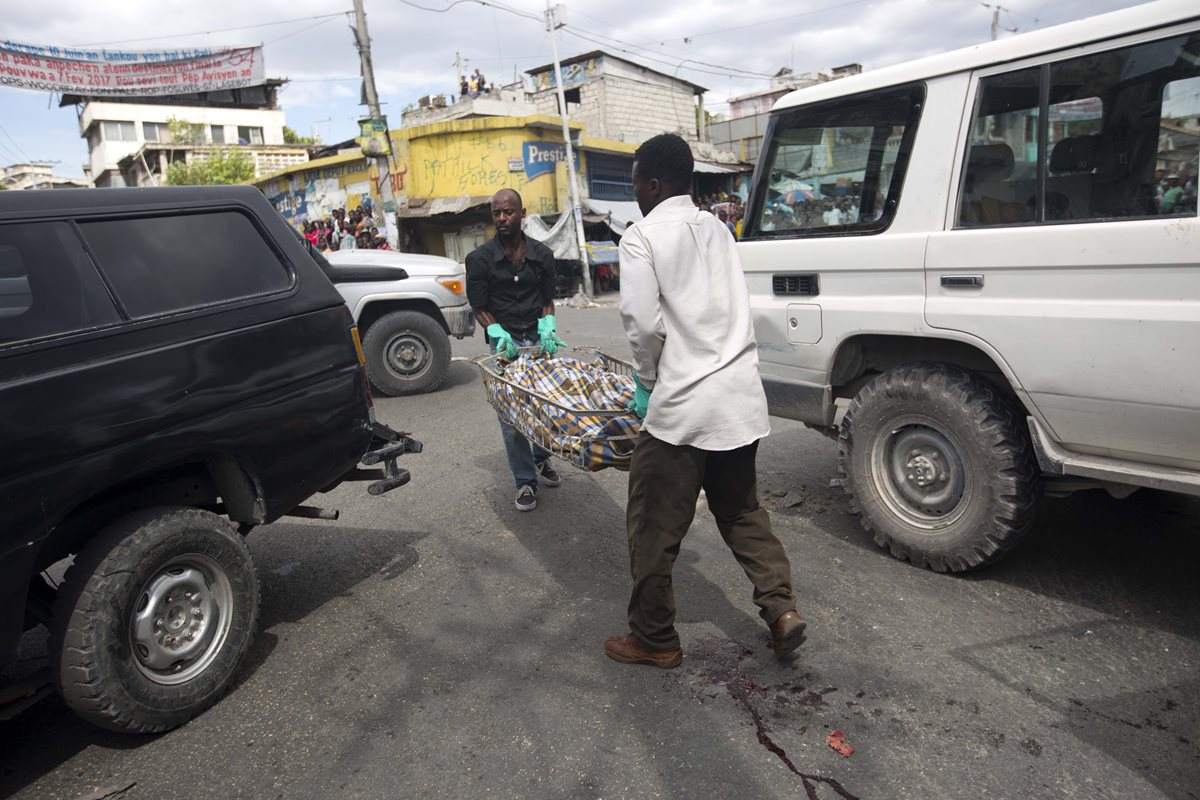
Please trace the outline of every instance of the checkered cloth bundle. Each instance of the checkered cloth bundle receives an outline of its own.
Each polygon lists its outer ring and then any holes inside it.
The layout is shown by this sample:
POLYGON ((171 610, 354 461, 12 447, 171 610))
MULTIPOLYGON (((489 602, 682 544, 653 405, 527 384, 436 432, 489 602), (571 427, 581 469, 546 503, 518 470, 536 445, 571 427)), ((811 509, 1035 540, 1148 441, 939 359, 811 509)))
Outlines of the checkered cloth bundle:
POLYGON ((590 472, 611 467, 627 470, 641 422, 628 408, 634 397, 633 378, 613 372, 613 366, 602 353, 589 362, 563 356, 551 358, 522 352, 512 363, 495 362, 494 370, 504 379, 485 381, 489 401, 501 417, 535 442, 566 461, 590 472))

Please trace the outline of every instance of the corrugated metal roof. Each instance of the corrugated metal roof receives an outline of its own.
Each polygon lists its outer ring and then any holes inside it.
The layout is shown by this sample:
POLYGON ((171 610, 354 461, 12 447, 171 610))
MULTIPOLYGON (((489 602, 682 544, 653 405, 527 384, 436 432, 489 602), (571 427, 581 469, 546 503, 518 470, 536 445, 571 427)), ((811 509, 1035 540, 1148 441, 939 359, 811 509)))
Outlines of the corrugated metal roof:
POLYGON ((445 214, 458 214, 477 207, 489 204, 492 196, 460 196, 448 198, 410 198, 406 204, 397 207, 397 218, 425 218, 445 214))
POLYGON ((694 168, 694 172, 698 173, 715 174, 734 174, 752 171, 752 167, 745 165, 725 165, 699 161, 695 161, 694 168))

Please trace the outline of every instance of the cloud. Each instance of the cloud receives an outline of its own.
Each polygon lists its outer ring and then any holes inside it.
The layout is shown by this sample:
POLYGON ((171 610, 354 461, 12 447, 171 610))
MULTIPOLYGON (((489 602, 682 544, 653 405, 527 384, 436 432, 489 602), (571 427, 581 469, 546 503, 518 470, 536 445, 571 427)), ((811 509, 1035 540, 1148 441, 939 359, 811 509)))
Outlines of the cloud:
MULTIPOLYGON (((725 70, 729 66, 769 75, 788 65, 803 73, 856 61, 871 69, 988 40, 992 13, 975 0, 815 0, 802 6, 770 0, 655 0, 569 0, 568 28, 558 34, 563 58, 600 48, 709 88, 706 105, 719 112, 729 96, 767 87, 767 80, 725 70)), ((5 38, 35 44, 70 45, 115 43, 117 49, 151 49, 172 46, 264 43, 267 75, 294 79, 280 98, 292 128, 303 131, 317 124, 329 141, 355 136, 359 88, 356 78, 360 65, 347 15, 304 20, 337 12, 345 6, 325 0, 260 0, 231 12, 228 5, 175 0, 124 0, 120 3, 98 3, 93 0, 59 0, 51 4, 14 4, 5 10, 5 38), (259 25, 291 19, 287 24, 259 25)), ((456 94, 455 57, 469 69, 480 67, 491 80, 502 83, 552 59, 548 36, 539 22, 493 8, 464 2, 443 13, 423 12, 400 0, 366 0, 377 84, 384 110, 395 122, 401 110, 425 94, 456 94)), ((0 88, 0 122, 30 154, 46 145, 67 165, 80 164, 87 156, 70 109, 46 108, 46 95, 0 88), (46 128, 64 131, 66 136, 44 137, 46 128)), ((1007 0, 1000 26, 1032 29, 1136 4, 1131 0, 1007 0)), ((506 0, 508 5, 535 17, 545 11, 542 0, 506 0)), ((446 7, 448 0, 412 0, 426 7, 446 7)))

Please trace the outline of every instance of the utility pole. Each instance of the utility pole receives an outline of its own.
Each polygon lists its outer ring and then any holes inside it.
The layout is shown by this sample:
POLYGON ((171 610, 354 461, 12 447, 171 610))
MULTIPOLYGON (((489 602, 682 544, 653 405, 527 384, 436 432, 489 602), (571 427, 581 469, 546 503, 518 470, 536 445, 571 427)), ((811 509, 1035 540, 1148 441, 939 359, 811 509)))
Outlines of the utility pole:
POLYGON ((383 134, 388 143, 387 148, 371 147, 375 142, 368 140, 364 145, 364 153, 375 161, 379 178, 382 204, 373 204, 373 215, 377 228, 383 229, 389 248, 398 250, 398 223, 387 224, 387 213, 395 214, 396 210, 391 183, 390 152, 391 147, 386 124, 380 108, 374 79, 369 37, 363 0, 353 0, 356 24, 353 29, 359 53, 364 94, 371 121, 384 121, 383 134), (374 149, 381 152, 370 152, 374 149))
MULTIPOLYGON (((982 2, 979 4, 992 10, 991 31, 990 37, 992 41, 998 40, 999 31, 1003 28, 1000 24, 1000 15, 1001 11, 1009 12, 1010 10, 997 4, 991 4, 982 2)), ((1012 33, 1018 32, 1016 27, 1006 28, 1002 29, 1012 33)), ((1038 21, 1034 18, 1035 23, 1038 21)))
POLYGON ((320 143, 321 141, 319 124, 330 123, 333 118, 323 118, 325 119, 313 120, 310 127, 310 132, 315 143, 320 143))
POLYGON ((557 44, 556 29, 565 25, 565 6, 561 4, 551 6, 551 0, 547 0, 547 8, 545 16, 546 26, 551 38, 557 91, 568 172, 569 190, 573 208, 573 218, 577 235, 577 240, 582 268, 583 292, 589 298, 594 295, 587 252, 574 160, 574 152, 568 122, 568 114, 563 85, 563 79, 557 44))

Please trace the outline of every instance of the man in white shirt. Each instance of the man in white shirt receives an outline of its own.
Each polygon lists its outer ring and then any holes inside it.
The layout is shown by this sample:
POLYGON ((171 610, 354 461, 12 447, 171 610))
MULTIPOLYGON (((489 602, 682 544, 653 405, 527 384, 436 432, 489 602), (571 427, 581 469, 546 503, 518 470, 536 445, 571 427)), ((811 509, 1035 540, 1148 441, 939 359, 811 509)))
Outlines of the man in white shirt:
POLYGON ((805 621, 795 609, 789 561, 757 496, 755 461, 758 441, 769 433, 766 401, 761 382, 747 291, 733 237, 711 213, 696 208, 689 194, 694 164, 688 143, 672 133, 651 138, 637 149, 633 170, 634 192, 645 219, 628 228, 620 243, 621 292, 620 313, 632 348, 637 384, 635 410, 644 420, 630 467, 627 526, 634 584, 628 610, 630 634, 605 640, 605 653, 616 661, 668 668, 681 664, 682 652, 674 626, 675 610, 671 575, 675 557, 692 521, 701 488, 723 538, 754 585, 753 599, 771 630, 775 654, 787 655, 804 641, 805 621))
POLYGON ((823 220, 827 226, 837 226, 842 224, 842 215, 840 210, 831 202, 827 200, 827 206, 823 216, 823 220))

